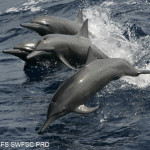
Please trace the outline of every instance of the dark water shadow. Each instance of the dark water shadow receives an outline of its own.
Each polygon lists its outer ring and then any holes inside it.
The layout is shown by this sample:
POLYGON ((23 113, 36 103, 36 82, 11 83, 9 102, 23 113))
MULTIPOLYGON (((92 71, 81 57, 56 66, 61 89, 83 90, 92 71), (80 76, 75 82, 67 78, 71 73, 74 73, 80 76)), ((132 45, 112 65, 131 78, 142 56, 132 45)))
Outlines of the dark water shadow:
POLYGON ((53 73, 61 70, 66 67, 66 66, 59 62, 57 64, 53 64, 53 65, 49 67, 43 66, 29 66, 27 70, 26 68, 24 71, 27 77, 26 83, 27 82, 36 82, 41 81, 47 76, 53 73))

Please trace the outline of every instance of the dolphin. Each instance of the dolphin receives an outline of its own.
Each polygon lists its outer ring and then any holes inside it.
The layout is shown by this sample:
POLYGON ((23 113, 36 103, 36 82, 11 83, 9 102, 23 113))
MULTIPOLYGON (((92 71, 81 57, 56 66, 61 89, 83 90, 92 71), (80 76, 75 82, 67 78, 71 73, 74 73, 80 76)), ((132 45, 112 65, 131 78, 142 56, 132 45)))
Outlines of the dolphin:
POLYGON ((66 34, 73 35, 77 34, 81 27, 83 23, 83 15, 82 10, 80 10, 75 21, 67 20, 68 19, 52 16, 41 16, 36 18, 31 21, 31 23, 22 23, 21 26, 26 28, 31 29, 35 31, 40 35, 43 36, 47 34, 54 34, 58 33, 61 34, 66 34))
POLYGON ((43 51, 41 51, 39 56, 32 59, 33 60, 29 60, 28 61, 27 56, 35 50, 35 47, 37 43, 35 42, 25 42, 21 43, 15 46, 14 47, 12 50, 3 50, 3 53, 10 54, 11 54, 19 58, 25 62, 24 70, 28 69, 31 66, 39 65, 40 66, 46 66, 48 67, 54 64, 55 62, 56 64, 57 59, 52 53, 48 53, 43 51), (52 59, 49 59, 50 58, 52 59))
POLYGON ((24 42, 22 43, 21 43, 15 46, 14 47, 12 50, 3 50, 3 53, 10 54, 14 55, 14 56, 18 57, 24 61, 27 62, 28 61, 26 57, 28 56, 26 55, 28 55, 32 52, 33 52, 36 45, 36 43, 32 42, 24 42))
POLYGON ((139 70, 134 68, 129 62, 124 59, 119 58, 99 59, 96 58, 93 53, 91 48, 89 48, 87 61, 84 67, 73 75, 64 81, 64 82, 59 88, 56 92, 51 101, 49 105, 47 115, 47 119, 41 129, 39 133, 43 133, 46 128, 57 119, 72 112, 75 112, 84 114, 91 113, 97 110, 99 106, 92 107, 88 107, 84 105, 88 98, 92 96, 104 87, 111 81, 116 80, 123 76, 131 76, 135 77, 141 74, 150 74, 150 70, 139 70))
POLYGON ((65 64, 69 67, 73 69, 74 69, 78 66, 85 64, 87 56, 88 48, 90 46, 92 47, 95 57, 102 59, 107 58, 108 58, 108 56, 102 52, 102 51, 92 44, 88 36, 88 18, 83 24, 83 25, 80 31, 77 35, 66 35, 58 34, 48 35, 42 38, 37 44, 34 52, 30 53, 27 57, 27 59, 31 59, 35 57, 36 56, 40 55, 41 51, 49 52, 53 53, 65 64))

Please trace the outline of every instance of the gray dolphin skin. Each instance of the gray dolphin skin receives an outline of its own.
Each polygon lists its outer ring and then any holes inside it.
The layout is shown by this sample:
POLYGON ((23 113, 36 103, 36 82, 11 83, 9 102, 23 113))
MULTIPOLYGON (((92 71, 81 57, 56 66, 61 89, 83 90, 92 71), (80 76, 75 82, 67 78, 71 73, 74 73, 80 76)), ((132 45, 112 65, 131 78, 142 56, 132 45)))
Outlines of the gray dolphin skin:
POLYGON ((39 133, 43 133, 46 128, 53 122, 58 118, 59 118, 69 113, 73 112, 82 113, 84 114, 93 112, 98 109, 98 106, 92 107, 88 107, 83 104, 87 101, 88 97, 89 98, 95 94, 109 83, 110 81, 118 79, 123 76, 137 76, 141 74, 150 74, 150 70, 138 70, 133 67, 129 62, 123 59, 118 58, 100 59, 96 59, 93 53, 91 48, 89 48, 87 61, 85 66, 80 70, 66 80, 65 81, 56 92, 51 101, 49 105, 47 115, 47 119, 44 124, 39 133))
POLYGON ((52 16, 42 16, 38 17, 31 21, 31 23, 22 23, 21 26, 26 28, 31 29, 35 31, 41 35, 42 36, 46 35, 47 34, 55 34, 57 33, 62 34, 66 34, 73 35, 77 34, 81 27, 83 23, 83 17, 82 10, 80 10, 77 17, 75 21, 67 20, 68 19, 52 16))
POLYGON ((102 59, 107 58, 109 57, 106 55, 99 49, 93 45, 92 44, 88 36, 88 18, 83 24, 83 25, 80 31, 77 35, 64 35, 58 34, 48 35, 43 38, 38 42, 36 46, 35 51, 27 56, 27 59, 31 59, 35 57, 36 56, 40 55, 40 51, 50 52, 55 53, 56 56, 65 64, 72 69, 74 69, 78 66, 85 64, 87 56, 88 48, 90 46, 92 47, 95 57, 102 59))
POLYGON ((28 61, 26 57, 28 56, 26 55, 28 55, 32 52, 34 51, 36 44, 37 43, 31 42, 23 42, 25 43, 21 43, 17 45, 11 50, 3 50, 3 53, 10 54, 14 55, 14 56, 18 57, 24 61, 27 62, 28 61))
POLYGON ((28 60, 27 57, 30 53, 34 52, 35 48, 37 43, 35 42, 23 42, 25 43, 21 43, 15 46, 14 47, 12 50, 3 50, 3 53, 10 54, 15 56, 21 59, 25 62, 24 70, 28 69, 30 66, 34 66, 37 65, 49 67, 53 65, 57 60, 57 58, 53 55, 55 54, 44 52, 46 51, 41 51, 39 56, 32 58, 34 59, 28 60), (52 59, 49 59, 50 58, 52 59))

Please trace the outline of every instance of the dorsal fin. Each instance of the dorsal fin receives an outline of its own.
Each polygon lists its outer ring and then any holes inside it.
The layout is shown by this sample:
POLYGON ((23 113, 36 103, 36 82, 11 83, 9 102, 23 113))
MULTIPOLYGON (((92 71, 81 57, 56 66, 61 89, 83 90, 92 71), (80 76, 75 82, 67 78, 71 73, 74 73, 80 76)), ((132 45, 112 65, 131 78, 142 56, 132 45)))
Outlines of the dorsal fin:
POLYGON ((88 19, 86 19, 83 24, 78 34, 77 35, 85 38, 89 38, 88 35, 88 19))
POLYGON ((96 59, 97 59, 95 56, 91 47, 89 47, 88 50, 87 57, 86 64, 88 64, 95 60, 96 59))
POLYGON ((81 8, 78 13, 77 17, 75 21, 80 22, 78 23, 83 23, 84 22, 83 19, 83 13, 81 8))

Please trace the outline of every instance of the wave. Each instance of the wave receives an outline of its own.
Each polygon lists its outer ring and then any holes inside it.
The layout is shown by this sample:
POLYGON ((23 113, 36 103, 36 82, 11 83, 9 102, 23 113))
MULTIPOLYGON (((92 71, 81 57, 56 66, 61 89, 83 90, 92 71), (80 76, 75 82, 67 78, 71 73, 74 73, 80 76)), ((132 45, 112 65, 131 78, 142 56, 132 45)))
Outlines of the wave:
POLYGON ((48 0, 42 0, 34 1, 36 0, 33 0, 26 2, 22 4, 22 5, 17 8, 18 7, 12 7, 7 9, 6 12, 7 13, 11 13, 9 12, 13 13, 11 12, 17 12, 30 10, 32 12, 40 11, 41 9, 41 7, 37 6, 36 5, 40 2, 45 2, 48 0))
MULTIPOLYGON (((26 11, 30 11, 31 13, 41 11, 42 9, 43 4, 46 4, 47 6, 48 0, 36 0, 38 1, 34 0, 28 0, 28 1, 24 3, 17 7, 13 7, 6 9, 5 13, 6 12, 7 13, 26 11)), ((50 4, 49 2, 50 6, 55 5, 63 4, 68 3, 68 0, 64 0, 60 2, 61 1, 56 0, 52 0, 50 4)), ((71 0, 70 2, 69 0, 69 3, 73 1, 75 0, 71 0)))
MULTIPOLYGON (((92 34, 90 38, 93 44, 103 51, 109 56, 113 58, 123 58, 127 60, 131 63, 137 68, 144 69, 149 69, 149 65, 148 61, 150 53, 147 46, 146 48, 144 43, 149 42, 149 36, 143 31, 141 27, 140 27, 134 23, 129 23, 125 22, 125 24, 121 24, 113 20, 112 7, 115 7, 116 3, 114 2, 109 2, 105 1, 99 4, 100 5, 95 5, 89 6, 87 2, 82 1, 83 6, 79 7, 84 7, 83 11, 84 15, 84 18, 89 18, 89 29, 92 34)), ((52 1, 50 5, 45 6, 48 2, 47 0, 40 0, 36 1, 34 0, 25 2, 18 7, 12 7, 6 10, 6 13, 18 13, 22 11, 29 11, 38 14, 38 11, 42 10, 44 5, 46 8, 45 12, 48 12, 50 9, 53 13, 56 8, 60 14, 63 10, 63 14, 67 12, 71 8, 78 5, 80 1, 72 1, 68 2, 68 0, 63 0, 62 2, 55 0, 52 1), (60 7, 60 11, 58 7, 60 7)), ((150 79, 149 75, 141 75, 136 78, 127 77, 120 79, 123 81, 141 88, 147 87, 150 83, 150 79)), ((0 40, 2 42, 20 34, 25 34, 30 31, 19 28, 13 28, 7 31, 7 35, 1 37, 0 40)), ((128 2, 123 2, 124 5, 135 5, 132 0, 128 2)))

